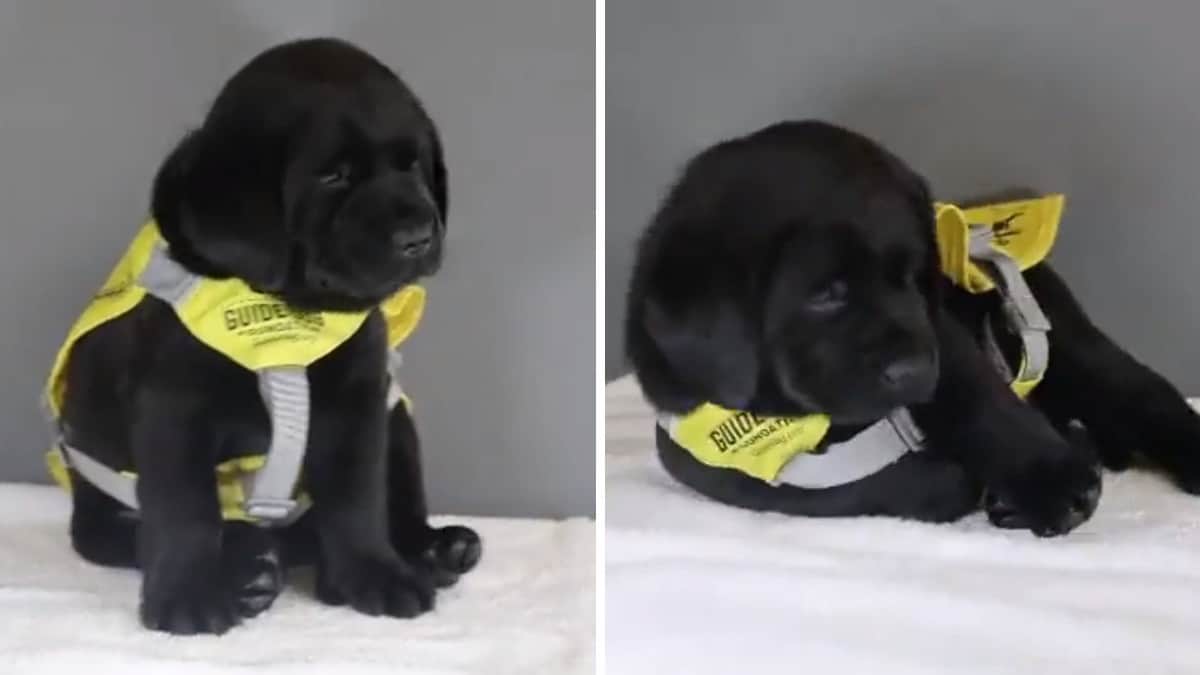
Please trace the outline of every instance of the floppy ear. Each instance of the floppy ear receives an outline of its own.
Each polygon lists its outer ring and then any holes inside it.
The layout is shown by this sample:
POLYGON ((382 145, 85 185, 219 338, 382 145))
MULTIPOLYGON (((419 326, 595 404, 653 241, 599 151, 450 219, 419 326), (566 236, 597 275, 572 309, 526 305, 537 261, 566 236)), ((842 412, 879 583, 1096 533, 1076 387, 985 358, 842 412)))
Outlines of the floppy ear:
POLYGON ((626 329, 627 350, 646 397, 659 409, 671 412, 685 412, 704 402, 713 402, 733 409, 744 408, 756 391, 759 365, 753 330, 744 303, 737 298, 730 279, 708 265, 697 265, 684 250, 670 250, 659 262, 659 269, 652 271, 645 269, 646 260, 640 261, 631 290, 626 329))
POLYGON ((267 289, 278 287, 286 276, 287 260, 287 234, 283 219, 282 188, 283 164, 282 148, 273 147, 261 136, 250 138, 231 131, 218 131, 207 125, 188 134, 168 156, 160 168, 154 182, 151 210, 174 258, 196 273, 214 277, 238 276, 267 289))
POLYGON ((650 298, 645 306, 643 319, 648 335, 678 381, 692 393, 691 397, 717 403, 734 409, 745 407, 755 393, 758 377, 758 359, 749 331, 739 309, 727 302, 712 298, 707 301, 697 299, 691 306, 671 307, 650 298))

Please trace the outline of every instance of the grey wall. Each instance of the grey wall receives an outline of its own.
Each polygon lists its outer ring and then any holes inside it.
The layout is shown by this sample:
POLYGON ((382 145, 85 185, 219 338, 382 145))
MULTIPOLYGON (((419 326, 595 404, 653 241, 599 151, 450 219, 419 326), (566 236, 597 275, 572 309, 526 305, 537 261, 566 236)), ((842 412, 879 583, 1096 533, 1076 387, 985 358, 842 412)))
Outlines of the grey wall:
POLYGON ((283 39, 331 33, 357 42, 400 71, 426 103, 442 129, 451 179, 448 259, 441 275, 431 283, 427 318, 406 352, 406 387, 414 397, 425 444, 426 478, 434 511, 478 514, 562 516, 594 513, 594 9, 591 0, 439 0, 435 2, 274 2, 117 0, 106 2, 0 1, 0 382, 0 480, 42 480, 41 455, 47 443, 35 403, 55 348, 84 301, 103 279, 145 213, 149 183, 161 157, 188 127, 197 123, 223 80, 255 53, 283 39))
POLYGON ((634 237, 685 159, 706 144, 786 118, 822 116, 879 138, 929 178, 939 198, 956 198, 1018 185, 1068 194, 1067 210, 1054 260, 1099 324, 1136 354, 1189 392, 1200 393, 1200 317, 1194 261, 1200 249, 1196 196, 1200 195, 1200 39, 1200 3, 1183 0, 1006 0, 1002 2, 937 0, 607 0, 606 359, 609 377, 623 371, 619 326, 634 237))

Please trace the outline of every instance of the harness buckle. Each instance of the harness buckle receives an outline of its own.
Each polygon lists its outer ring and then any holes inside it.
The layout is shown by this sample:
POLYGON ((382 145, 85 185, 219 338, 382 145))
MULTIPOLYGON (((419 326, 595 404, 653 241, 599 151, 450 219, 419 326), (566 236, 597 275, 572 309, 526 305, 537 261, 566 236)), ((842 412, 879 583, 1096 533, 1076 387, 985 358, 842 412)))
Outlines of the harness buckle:
POLYGON ((271 523, 277 523, 286 522, 299 506, 295 500, 281 500, 250 497, 246 500, 243 508, 247 516, 255 520, 261 520, 271 523))

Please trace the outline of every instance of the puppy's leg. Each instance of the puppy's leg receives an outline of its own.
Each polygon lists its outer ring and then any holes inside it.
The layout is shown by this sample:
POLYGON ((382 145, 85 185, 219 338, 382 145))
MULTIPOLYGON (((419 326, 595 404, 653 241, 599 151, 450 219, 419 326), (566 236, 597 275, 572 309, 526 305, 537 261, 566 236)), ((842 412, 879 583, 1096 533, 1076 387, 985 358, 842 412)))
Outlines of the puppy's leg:
POLYGON ((317 597, 328 604, 348 604, 364 614, 413 617, 433 608, 434 590, 428 571, 404 560, 390 543, 387 508, 386 410, 381 382, 367 381, 354 386, 341 388, 336 398, 332 396, 314 402, 309 451, 306 457, 304 470, 313 502, 311 513, 318 539, 317 597))
POLYGON ((71 470, 71 489, 73 506, 70 527, 72 546, 80 556, 92 563, 105 566, 131 568, 137 567, 137 520, 132 510, 98 489, 71 470))
POLYGON ((1043 537, 1066 533, 1090 517, 1099 498, 1100 485, 1094 459, 1086 446, 1070 442, 1057 432, 1043 414, 1019 399, 997 373, 966 329, 944 311, 935 320, 941 359, 941 373, 932 403, 914 407, 913 414, 924 429, 934 450, 956 456, 986 485, 984 505, 992 522, 1001 527, 1026 528, 1043 537))
POLYGON ((179 634, 223 633, 239 621, 231 586, 221 556, 222 527, 214 471, 212 425, 197 412, 204 410, 193 397, 148 390, 140 399, 131 438, 139 472, 137 491, 142 521, 138 533, 139 560, 144 573, 140 618, 147 628, 179 634))
POLYGON ((1026 272, 1026 278, 1052 324, 1050 366, 1045 380, 1035 392, 1037 404, 1054 417, 1078 420, 1084 424, 1106 464, 1115 469, 1125 468, 1131 463, 1135 452, 1139 451, 1164 468, 1183 489, 1192 493, 1200 493, 1200 419, 1183 397, 1167 380, 1129 355, 1093 324, 1060 277, 1046 264, 1026 272))
POLYGON ((482 542, 475 530, 457 524, 433 529, 429 524, 420 458, 420 444, 413 419, 404 405, 397 405, 389 416, 388 449, 388 501, 391 542, 399 553, 429 568, 437 585, 444 587, 454 584, 460 575, 473 569, 482 555, 482 542))
MULTIPOLYGON (((73 509, 70 528, 73 547, 80 556, 92 563, 109 567, 138 568, 137 540, 139 527, 137 514, 72 472, 73 509)), ((244 617, 253 617, 269 607, 283 588, 283 574, 278 547, 271 533, 246 523, 232 522, 224 525, 222 535, 222 563, 231 581, 239 613, 244 617)))

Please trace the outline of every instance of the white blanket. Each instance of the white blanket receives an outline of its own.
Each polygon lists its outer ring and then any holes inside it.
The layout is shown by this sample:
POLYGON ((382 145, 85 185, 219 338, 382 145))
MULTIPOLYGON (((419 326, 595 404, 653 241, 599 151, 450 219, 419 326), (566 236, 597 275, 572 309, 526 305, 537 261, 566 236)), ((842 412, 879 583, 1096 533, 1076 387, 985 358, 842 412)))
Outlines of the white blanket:
POLYGON ((670 480, 654 459, 652 414, 628 377, 607 386, 606 619, 608 671, 615 674, 795 673, 889 675, 943 673, 950 675, 1017 673, 1024 675, 1200 673, 1200 499, 1183 494, 1160 478, 1140 471, 1106 475, 1099 509, 1091 520, 1066 537, 1042 540, 1029 534, 995 529, 979 514, 949 525, 928 525, 883 518, 811 519, 747 512, 709 502, 670 480))
POLYGON ((68 498, 51 487, 0 484, 0 674, 37 675, 67 672, 90 675, 330 675, 587 674, 594 670, 594 609, 595 529, 593 520, 550 521, 477 518, 453 519, 474 526, 484 539, 485 551, 481 565, 452 589, 439 593, 436 612, 413 620, 365 617, 345 608, 328 607, 296 589, 287 591, 269 611, 220 637, 173 637, 143 630, 135 618, 140 577, 136 572, 99 568, 82 561, 70 550, 67 536, 68 498))

